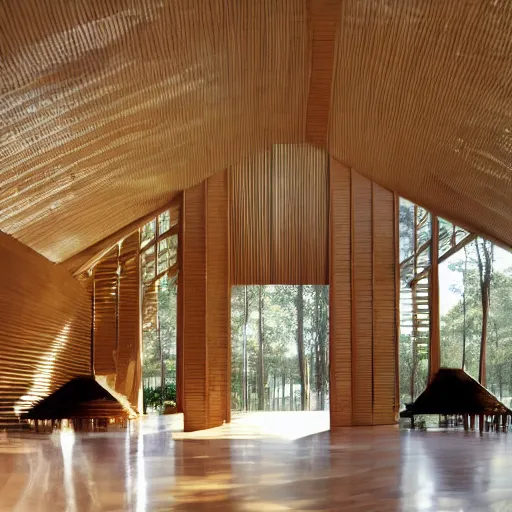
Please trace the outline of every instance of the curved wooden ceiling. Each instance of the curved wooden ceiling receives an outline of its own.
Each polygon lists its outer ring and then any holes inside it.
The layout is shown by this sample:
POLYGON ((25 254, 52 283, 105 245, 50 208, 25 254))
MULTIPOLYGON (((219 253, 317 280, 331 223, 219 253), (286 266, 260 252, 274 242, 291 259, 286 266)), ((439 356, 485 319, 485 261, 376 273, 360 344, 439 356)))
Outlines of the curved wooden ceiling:
POLYGON ((312 143, 327 147, 332 155, 379 183, 435 211, 512 245, 512 4, 503 0, 434 2, 427 0, 260 0, 254 2, 235 0, 85 0, 71 3, 64 0, 6 0, 0 3, 0 228, 55 262, 63 261, 169 201, 174 192, 187 187, 273 143, 312 143))

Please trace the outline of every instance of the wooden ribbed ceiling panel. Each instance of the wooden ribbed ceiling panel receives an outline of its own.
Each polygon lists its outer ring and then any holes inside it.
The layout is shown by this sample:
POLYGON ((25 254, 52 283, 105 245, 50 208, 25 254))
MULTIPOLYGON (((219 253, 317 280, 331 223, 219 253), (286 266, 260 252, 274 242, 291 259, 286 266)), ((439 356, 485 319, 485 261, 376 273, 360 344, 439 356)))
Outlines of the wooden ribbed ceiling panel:
POLYGON ((6 0, 0 6, 0 228, 54 261, 63 261, 168 201, 174 191, 190 186, 273 142, 300 142, 304 139, 309 77, 307 6, 302 0, 261 0, 257 2, 183 0, 175 3, 156 0, 86 0, 77 3, 60 0, 6 0))
POLYGON ((61 0, 5 0, 0 3, 0 228, 54 261, 64 261, 168 202, 172 194, 275 144, 311 142, 321 146, 326 142, 330 154, 374 181, 475 232, 485 233, 512 246, 512 4, 506 1, 350 0, 167 1, 157 0, 84 0, 78 3, 61 0))
POLYGON ((443 1, 409 0, 371 1, 347 0, 342 2, 340 22, 338 28, 330 119, 329 147, 331 154, 387 188, 394 190, 439 214, 512 245, 512 3, 505 1, 461 0, 443 1))

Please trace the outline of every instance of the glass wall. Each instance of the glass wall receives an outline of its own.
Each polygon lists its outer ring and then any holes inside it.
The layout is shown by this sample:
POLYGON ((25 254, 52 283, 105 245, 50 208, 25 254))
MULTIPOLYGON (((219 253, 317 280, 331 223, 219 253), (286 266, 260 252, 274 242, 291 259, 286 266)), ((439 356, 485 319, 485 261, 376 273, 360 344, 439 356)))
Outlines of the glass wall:
POLYGON ((231 314, 232 356, 231 406, 233 410, 244 411, 266 410, 273 411, 329 410, 329 359, 328 286, 279 286, 269 285, 265 286, 232 286, 231 314))
POLYGON ((158 412, 165 406, 176 406, 176 400, 177 293, 178 265, 178 229, 179 215, 178 210, 167 210, 147 223, 141 230, 140 243, 142 328, 143 358, 143 391, 145 412, 158 412))
POLYGON ((463 368, 477 380, 481 379, 480 361, 483 339, 485 351, 485 385, 495 395, 510 406, 512 390, 512 254, 505 250, 479 237, 475 239, 440 265, 441 352, 441 364, 445 367, 463 368), (487 325, 484 330, 484 317, 487 325))
POLYGON ((399 206, 400 266, 400 368, 400 399, 402 407, 416 398, 426 386, 428 374, 429 336, 430 315, 429 306, 429 277, 428 269, 430 262, 432 217, 428 211, 404 199, 400 199, 399 206))
MULTIPOLYGON (((441 367, 462 368, 486 387, 506 404, 510 406, 512 390, 512 253, 439 217, 438 246, 441 367)), ((416 398, 427 385, 429 342, 430 314, 432 299, 429 285, 432 257, 432 223, 436 219, 429 211, 400 198, 399 209, 400 262, 401 289, 400 294, 400 390, 402 407, 416 398)))

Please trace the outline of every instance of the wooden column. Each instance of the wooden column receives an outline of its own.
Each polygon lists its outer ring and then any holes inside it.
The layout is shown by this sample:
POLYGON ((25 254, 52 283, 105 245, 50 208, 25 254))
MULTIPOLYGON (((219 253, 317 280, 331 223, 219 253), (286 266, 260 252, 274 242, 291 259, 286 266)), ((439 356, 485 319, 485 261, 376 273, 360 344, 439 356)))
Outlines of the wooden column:
POLYGON ((94 298, 95 302, 93 350, 94 358, 94 370, 96 375, 109 376, 116 376, 117 330, 117 312, 118 278, 117 272, 118 264, 118 246, 116 245, 96 266, 94 270, 94 298))
POLYGON ((229 273, 230 266, 229 257, 229 213, 228 190, 228 171, 221 171, 207 180, 206 219, 207 247, 207 333, 209 406, 209 422, 212 426, 221 425, 224 421, 228 422, 230 418, 230 403, 231 377, 230 373, 231 345, 230 324, 231 320, 230 299, 231 295, 229 273))
POLYGON ((184 192, 183 205, 182 269, 183 317, 183 396, 184 426, 185 432, 215 427, 229 420, 229 405, 230 317, 228 183, 226 172, 222 172, 197 186, 184 192))
POLYGON ((184 431, 190 431, 208 428, 207 346, 206 329, 206 182, 184 192, 183 213, 183 273, 182 277, 183 295, 183 356, 184 378, 184 431))
POLYGON ((118 296, 118 342, 116 362, 116 378, 115 387, 116 391, 126 396, 133 407, 139 410, 139 401, 141 389, 142 371, 141 346, 140 315, 139 300, 140 294, 139 271, 139 232, 137 231, 122 241, 119 258, 120 270, 118 296))
POLYGON ((373 424, 392 424, 395 420, 395 407, 399 402, 396 388, 397 382, 396 378, 398 365, 396 360, 398 347, 396 326, 398 305, 396 293, 395 270, 395 252, 394 197, 392 192, 373 183, 372 188, 373 276, 373 343, 372 347, 373 355, 372 361, 373 369, 373 424))
POLYGON ((351 183, 351 202, 352 220, 351 224, 352 258, 351 266, 352 270, 352 419, 354 425, 368 425, 373 423, 373 369, 372 365, 373 349, 373 284, 372 205, 372 186, 371 181, 352 170, 351 183))
POLYGON ((396 420, 398 396, 397 381, 398 363, 397 359, 398 307, 396 264, 396 249, 395 200, 393 194, 331 158, 330 165, 330 354, 330 391, 331 427, 354 425, 393 424, 396 420))
POLYGON ((429 282, 430 292, 429 296, 430 308, 430 339, 429 362, 429 381, 431 381, 440 367, 440 322, 439 289, 439 268, 438 264, 439 248, 439 222, 437 216, 432 216, 431 258, 431 270, 429 278, 429 282))
POLYGON ((337 161, 331 158, 330 163, 330 248, 329 279, 330 287, 329 342, 330 384, 329 388, 330 396, 330 416, 331 428, 352 425, 352 381, 351 284, 350 195, 351 178, 350 170, 337 161))
POLYGON ((181 193, 181 202, 180 217, 178 237, 178 258, 179 268, 178 272, 177 305, 177 325, 176 348, 176 376, 177 410, 180 414, 184 412, 184 384, 183 329, 184 310, 183 297, 184 297, 183 290, 183 236, 184 214, 184 193, 181 193))

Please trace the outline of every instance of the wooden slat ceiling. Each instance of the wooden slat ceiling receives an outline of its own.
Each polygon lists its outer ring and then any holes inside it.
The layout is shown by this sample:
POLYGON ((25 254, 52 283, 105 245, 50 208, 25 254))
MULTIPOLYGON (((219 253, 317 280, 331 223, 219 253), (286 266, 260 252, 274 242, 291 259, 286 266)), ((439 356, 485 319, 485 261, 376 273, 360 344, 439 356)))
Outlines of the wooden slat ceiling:
POLYGON ((134 220, 168 202, 173 192, 190 186, 272 142, 301 142, 304 138, 309 69, 306 3, 295 0, 226 1, 92 0, 71 3, 66 0, 7 0, 0 2, 0 184, 0 228, 54 261, 61 261, 77 253, 134 220))
POLYGON ((76 3, 63 0, 5 0, 0 3, 0 228, 55 262, 64 261, 168 202, 174 192, 192 185, 272 144, 309 142, 326 147, 332 155, 369 178, 461 224, 512 245, 512 3, 502 0, 455 0, 448 2, 425 0, 260 0, 256 3, 236 0, 84 0, 76 3))

